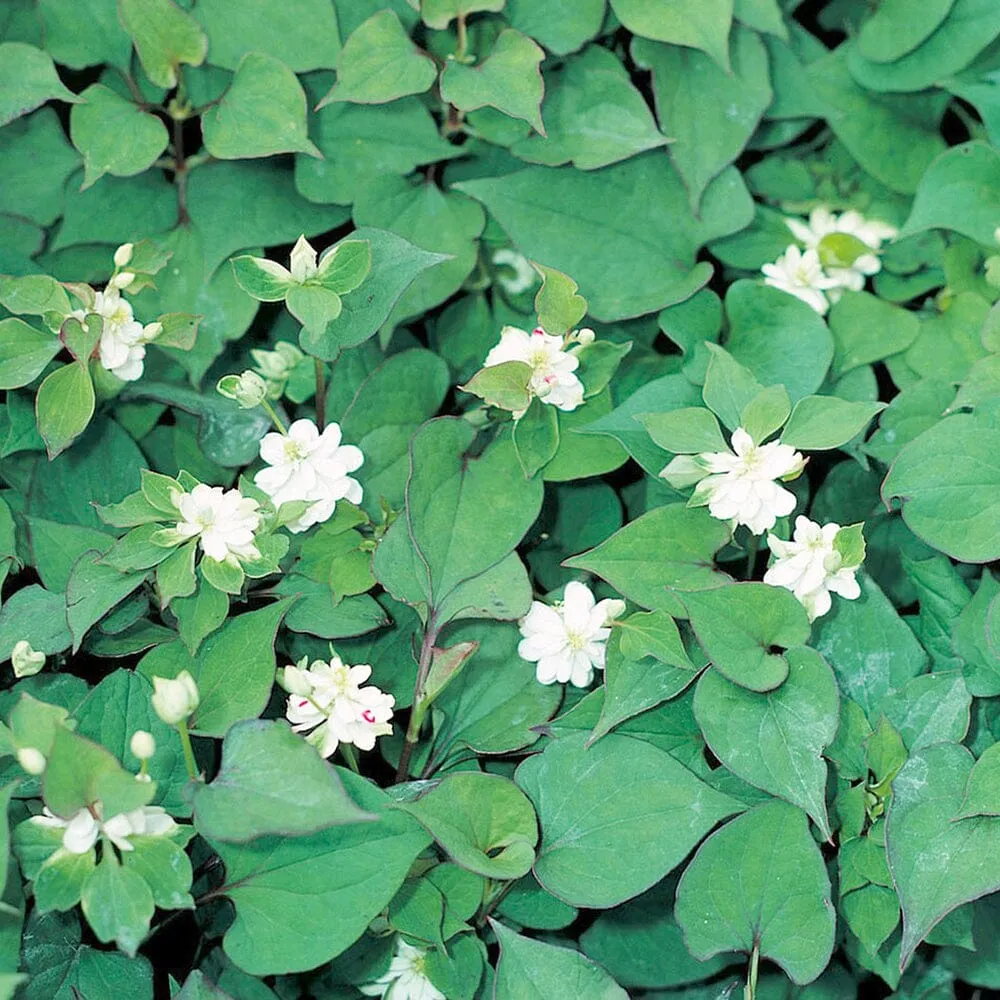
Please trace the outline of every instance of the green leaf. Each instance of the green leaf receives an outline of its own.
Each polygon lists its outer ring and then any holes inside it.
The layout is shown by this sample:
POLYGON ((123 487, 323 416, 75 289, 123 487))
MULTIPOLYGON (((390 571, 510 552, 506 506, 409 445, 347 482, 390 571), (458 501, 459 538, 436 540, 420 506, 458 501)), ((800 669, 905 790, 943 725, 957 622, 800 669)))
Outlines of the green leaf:
POLYGON ((886 828, 888 860, 903 912, 903 935, 899 965, 904 968, 918 944, 925 939, 934 926, 959 905, 996 891, 1000 883, 991 860, 1000 846, 1000 819, 980 816, 957 820, 974 759, 967 749, 951 743, 927 747, 911 756, 892 784, 893 793, 886 828))
POLYGON ((44 316, 51 311, 67 315, 71 310, 69 299, 65 291, 60 284, 48 275, 32 274, 19 277, 0 276, 0 302, 8 311, 17 315, 29 315, 44 316))
POLYGON ((620 630, 613 633, 606 650, 605 680, 605 694, 600 717, 590 737, 591 744, 623 722, 674 698, 686 689, 696 678, 697 670, 688 657, 673 619, 664 612, 637 613, 620 623, 620 630))
POLYGON ((867 172, 893 191, 913 195, 930 163, 947 148, 939 129, 942 105, 935 99, 924 95, 876 95, 858 85, 848 68, 849 46, 840 46, 826 57, 811 63, 807 71, 811 85, 827 107, 826 116, 832 131, 867 172))
POLYGON ((543 836, 533 871, 546 890, 574 905, 603 908, 614 906, 650 887, 678 865, 716 822, 743 809, 741 803, 705 785, 671 756, 642 741, 612 733, 587 749, 584 735, 563 737, 549 744, 545 751, 522 762, 515 778, 535 804, 543 836))
POLYGON ((308 138, 306 96, 294 73, 280 59, 258 52, 250 52, 241 59, 231 85, 221 99, 202 116, 205 149, 217 159, 240 159, 274 155, 279 153, 300 152, 319 157, 321 153, 308 138))
POLYGON ((702 396, 706 405, 715 413, 731 431, 739 427, 743 412, 756 401, 765 390, 752 373, 723 348, 712 343, 705 343, 709 356, 702 396))
MULTIPOLYGON (((579 348, 574 352, 580 361, 579 377, 584 387, 584 399, 591 399, 605 392, 623 360, 631 351, 633 345, 631 341, 622 344, 604 340, 596 340, 579 348)), ((592 414, 598 401, 595 399, 587 414, 592 414)), ((571 414, 567 413, 565 419, 572 420, 571 414)))
POLYGON ((231 264, 235 278, 240 287, 255 299, 266 302, 283 301, 292 286, 292 279, 286 269, 272 261, 247 255, 231 258, 231 264))
POLYGON ((746 367, 763 386, 783 384, 793 403, 819 389, 825 378, 833 357, 834 348, 833 339, 825 323, 810 306, 785 292, 747 280, 740 280, 729 286, 725 299, 725 305, 731 328, 725 347, 735 360, 746 367))
POLYGON ((840 447, 865 430, 872 419, 886 407, 884 403, 850 402, 835 396, 805 396, 798 401, 781 436, 782 443, 804 451, 814 451, 827 450, 840 447))
POLYGON ((363 821, 374 818, 356 806, 347 795, 336 773, 303 738, 293 733, 283 722, 268 720, 238 722, 228 730, 223 741, 221 768, 212 782, 198 787, 193 800, 196 827, 203 836, 218 840, 244 842, 266 835, 303 836, 336 825, 363 821))
POLYGON ((654 442, 666 451, 681 454, 693 454, 703 452, 724 452, 729 449, 722 436, 717 419, 711 411, 703 407, 684 407, 663 413, 640 414, 636 419, 645 426, 654 442))
POLYGON ((858 35, 858 47, 861 55, 875 63, 891 63, 915 49, 933 33, 946 17, 955 4, 955 0, 932 0, 915 8, 900 0, 885 0, 864 22, 858 35))
POLYGON ((82 908, 87 920, 98 939, 104 943, 114 942, 129 956, 133 957, 149 930, 149 925, 155 908, 151 891, 142 877, 119 863, 113 851, 106 850, 98 867, 83 886, 82 908))
POLYGON ((342 300, 338 294, 321 286, 309 284, 309 285, 293 285, 289 290, 286 297, 286 305, 289 311, 303 326, 303 343, 306 336, 313 339, 324 336, 329 324, 338 319, 342 311, 342 300))
POLYGON ((714 669, 704 672, 695 691, 694 712, 710 749, 733 773, 759 788, 802 808, 814 819, 824 840, 832 837, 826 810, 827 767, 821 753, 834 740, 839 724, 839 698, 835 676, 819 654, 805 646, 788 650, 789 677, 778 689, 765 693, 751 692, 729 681, 714 669))
MULTIPOLYGON (((767 387, 757 394, 743 409, 740 416, 740 424, 757 443, 764 441, 783 426, 788 418, 791 410, 790 400, 783 385, 767 387)), ((784 433, 780 436, 784 442, 784 433)))
POLYGON ((501 948, 497 969, 493 1000, 548 1000, 571 985, 573 996, 579 1000, 626 1000, 627 994, 602 967, 594 963, 574 949, 559 946, 519 935, 492 919, 491 924, 501 948))
POLYGON ((655 509, 632 521, 597 547, 565 561, 565 567, 591 572, 603 578, 622 594, 645 607, 683 615, 683 606, 672 591, 705 590, 723 585, 729 578, 713 568, 713 556, 731 539, 727 524, 710 517, 705 510, 676 503, 655 509))
POLYGON ((74 144, 83 154, 85 168, 84 187, 89 187, 107 172, 115 176, 130 176, 143 172, 153 164, 168 145, 168 133, 163 122, 101 84, 93 84, 79 95, 86 101, 72 108, 70 116, 70 134, 74 144))
POLYGON ((389 807, 389 798, 372 784, 350 773, 339 772, 349 795, 365 810, 379 814, 376 822, 338 826, 305 837, 263 837, 241 845, 219 842, 213 844, 226 866, 226 882, 218 891, 232 898, 237 916, 224 939, 226 954, 244 970, 257 976, 311 969, 340 954, 361 936, 372 919, 382 912, 402 884, 416 856, 430 844, 430 838, 413 818, 389 807))
MULTIPOLYGON (((526 478, 530 479, 554 457, 559 447, 559 426, 556 407, 545 405, 538 397, 532 399, 527 410, 520 419, 515 422, 512 437, 517 456, 526 478)), ((522 364, 518 362, 508 362, 504 364, 522 364)))
POLYGON ((748 582, 683 595, 683 600, 700 643, 717 670, 729 680, 751 691, 767 692, 784 683, 789 673, 789 659, 780 651, 805 644, 809 639, 810 625, 804 608, 788 590, 762 583, 748 582))
POLYGON ((662 128, 672 137, 671 156, 686 184, 692 209, 697 211, 705 186, 742 152, 772 99, 767 52, 760 37, 751 31, 735 25, 728 45, 732 67, 695 49, 636 39, 630 48, 637 64, 653 72, 653 87, 662 128))
POLYGON ((81 100, 64 86, 57 75, 55 67, 49 55, 34 46, 18 42, 3 42, 0 48, 0 127, 44 104, 48 100, 55 99, 76 104, 81 100))
POLYGON ((896 497, 902 499, 902 515, 907 525, 919 538, 956 559, 966 562, 985 563, 1000 557, 1000 531, 997 527, 1000 474, 992 462, 1000 447, 1000 433, 986 420, 970 414, 957 414, 940 421, 912 441, 899 453, 882 486, 882 495, 887 503, 896 497), (962 511, 962 518, 956 519, 956 511, 962 511))
POLYGON ((16 318, 0 319, 0 389, 11 389, 26 385, 33 381, 62 349, 62 344, 53 334, 39 330, 16 318))
POLYGON ((543 80, 538 67, 545 57, 544 51, 530 38, 509 27, 499 34, 489 55, 475 66, 467 66, 456 60, 450 60, 442 73, 440 83, 442 99, 465 111, 472 111, 486 106, 493 107, 509 116, 526 121, 539 133, 545 133, 540 111, 544 90, 543 80))
POLYGON ((583 44, 596 36, 602 26, 605 15, 605 0, 551 0, 543 6, 530 0, 507 0, 504 10, 504 17, 513 27, 535 39, 556 55, 564 56, 579 49, 583 44))
POLYGON ((318 109, 332 102, 345 101, 367 104, 382 104, 410 94, 422 93, 431 87, 438 75, 433 60, 419 50, 409 38, 396 13, 389 9, 379 11, 354 30, 344 44, 337 62, 337 83, 318 105, 318 109))
POLYGON ((444 255, 423 250, 392 232, 364 226, 354 230, 348 239, 352 241, 363 240, 370 244, 372 256, 371 272, 358 288, 342 296, 342 311, 338 320, 318 336, 304 331, 300 336, 300 343, 304 351, 325 360, 333 360, 341 349, 357 346, 372 337, 385 323, 397 302, 418 276, 447 259, 444 255))
POLYGON ((440 418, 426 424, 411 441, 411 473, 407 488, 406 524, 414 546, 426 568, 426 582, 420 581, 430 605, 439 607, 458 585, 495 566, 517 545, 536 517, 542 501, 542 484, 537 480, 525 481, 510 441, 498 440, 479 457, 470 461, 464 457, 476 434, 467 422, 451 418, 440 418), (490 532, 482 532, 482 517, 489 510, 490 532))
POLYGON ((795 984, 803 985, 817 978, 829 962, 834 942, 835 916, 830 897, 830 883, 820 851, 809 831, 805 812, 776 800, 759 806, 715 832, 700 848, 682 876, 678 889, 675 915, 685 934, 685 942, 693 955, 703 960, 728 951, 758 952, 778 964, 795 984))
POLYGON ((710 274, 706 265, 694 263, 698 247, 747 225, 753 208, 737 172, 727 169, 706 190, 699 218, 690 214, 683 182, 664 155, 653 151, 596 172, 584 172, 569 168, 532 167, 502 176, 459 182, 455 187, 482 201, 524 255, 574 276, 594 318, 609 322, 643 314, 686 299, 706 283, 710 274))
POLYGON ((21 640, 27 640, 34 650, 50 654, 57 653, 69 648, 72 642, 72 636, 67 626, 65 601, 63 595, 54 593, 36 584, 29 584, 16 591, 5 600, 0 611, 0 659, 9 661, 14 645, 21 640))
POLYGON ((893 889, 873 884, 867 884, 844 895, 840 903, 840 908, 845 921, 852 932, 870 953, 875 953, 898 926, 900 914, 898 899, 893 889))
POLYGON ((975 763, 969 774, 961 807, 955 818, 959 819, 977 816, 1000 816, 1000 743, 996 743, 986 749, 975 763))
POLYGON ((912 678, 927 670, 927 655, 909 627, 898 615, 887 597, 869 577, 860 573, 861 597, 855 601, 837 601, 832 612, 817 622, 814 646, 833 668, 844 695, 862 707, 871 723, 877 723, 883 701, 892 691, 900 689, 912 678))
POLYGON ((566 62, 560 69, 546 74, 546 135, 530 135, 513 144, 510 150, 523 160, 553 166, 571 162, 579 169, 596 169, 666 144, 668 140, 660 131, 644 98, 633 85, 625 68, 614 54, 599 46, 589 46, 578 56, 566 62))
POLYGON ((372 261, 371 244, 365 240, 350 239, 340 242, 323 255, 319 262, 319 270, 314 280, 324 288, 340 295, 344 295, 358 288, 371 271, 372 261))
POLYGON ((40 0, 37 6, 43 29, 46 49, 56 61, 74 69, 81 69, 106 62, 123 69, 127 67, 131 54, 131 42, 119 23, 116 6, 99 0, 40 0))
POLYGON ((212 65, 235 71, 244 55, 250 52, 262 53, 280 60, 296 73, 335 67, 340 48, 336 9, 324 0, 291 0, 276 7, 270 0, 241 0, 235 9, 229 0, 200 0, 191 11, 208 36, 212 65))
POLYGON ((49 458, 53 459, 68 447, 86 428, 94 414, 95 398, 93 383, 87 367, 78 361, 57 369, 49 374, 40 385, 36 399, 36 413, 38 429, 45 443, 49 458))
POLYGON ((1000 197, 997 193, 1000 182, 1000 155, 986 143, 969 142, 942 153, 923 174, 918 185, 910 214, 900 233, 900 239, 935 227, 958 232, 986 246, 994 246, 996 242, 994 234, 1000 223, 1000 197))
POLYGON ((468 870, 492 879, 516 879, 528 873, 535 859, 534 847, 538 837, 538 826, 532 805, 520 789, 510 781, 499 776, 469 772, 447 776, 413 801, 400 806, 423 825, 455 863, 468 870))
POLYGON ((920 331, 920 324, 915 314, 868 293, 845 290, 830 311, 828 319, 835 346, 833 372, 837 378, 862 365, 874 363, 905 350, 913 344, 920 331))
POLYGON ((103 323, 100 317, 90 313, 84 323, 75 317, 68 317, 63 323, 60 329, 60 338, 64 343, 72 356, 83 365, 87 365, 97 346, 102 333, 103 323))
POLYGON ((926 674, 912 679, 899 691, 888 696, 882 704, 882 709, 888 719, 899 732, 908 750, 912 752, 938 742, 959 742, 965 738, 969 728, 971 699, 960 674, 956 671, 926 674))
POLYGON ((533 263, 534 268, 542 276, 542 284, 535 297, 534 303, 539 325, 550 335, 563 336, 576 328, 587 312, 587 300, 577 294, 578 288, 576 282, 562 272, 538 263, 533 263))
POLYGON ((527 363, 519 361, 509 361, 480 369, 465 385, 459 387, 463 391, 471 393, 482 399, 486 404, 514 412, 527 410, 534 401, 528 386, 532 376, 532 369, 527 363))
POLYGON ((612 8, 624 26, 636 35, 662 42, 699 49, 706 52, 726 71, 730 70, 728 41, 733 14, 733 0, 611 0, 612 8))
POLYGON ((181 639, 192 654, 196 653, 203 639, 224 622, 229 610, 229 600, 227 595, 202 579, 195 593, 191 597, 177 598, 172 603, 172 610, 177 619, 177 628, 181 639))
POLYGON ((73 637, 73 652, 79 649, 88 630, 131 593, 141 586, 146 576, 145 572, 127 572, 103 563, 103 554, 98 550, 87 550, 74 562, 66 586, 66 620, 73 637))
POLYGON ((193 17, 171 0, 118 0, 118 11, 121 24, 132 38, 142 66, 150 80, 159 87, 173 88, 177 83, 177 76, 180 64, 201 65, 205 58, 208 46, 208 40, 193 17))

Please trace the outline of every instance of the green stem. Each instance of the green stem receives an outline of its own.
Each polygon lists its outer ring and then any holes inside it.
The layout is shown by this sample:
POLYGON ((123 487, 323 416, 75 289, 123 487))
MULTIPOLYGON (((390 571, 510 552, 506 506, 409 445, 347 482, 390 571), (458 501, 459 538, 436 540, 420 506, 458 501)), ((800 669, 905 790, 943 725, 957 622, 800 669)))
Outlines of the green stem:
POLYGON ((325 396, 326 392, 325 375, 325 364, 319 358, 314 359, 316 390, 316 424, 321 433, 325 426, 325 396))
POLYGON ((750 963, 748 973, 748 979, 745 987, 744 994, 745 1000, 755 1000, 758 976, 759 956, 759 946, 756 942, 750 957, 750 963))
POLYGON ((176 724, 180 737, 186 766, 191 780, 199 781, 199 776, 190 736, 188 729, 186 720, 182 720, 176 724))
POLYGON ((759 540, 759 536, 755 535, 751 535, 747 553, 746 576, 747 580, 752 580, 757 559, 759 540))
POLYGON ((419 738, 419 733, 424 714, 420 707, 424 697, 424 689, 433 658, 433 649, 438 636, 438 628, 434 612, 431 612, 425 630, 418 665, 418 670, 414 687, 413 704, 398 767, 395 776, 394 783, 399 783, 409 778, 409 768, 412 755, 419 738))
POLYGON ((353 746, 347 743, 340 743, 340 749, 345 761, 352 771, 357 774, 361 773, 356 755, 353 746))
POLYGON ((466 16, 464 12, 459 12, 457 16, 457 50, 455 56, 456 60, 461 63, 465 61, 467 50, 467 39, 466 16))
POLYGON ((266 399, 261 401, 261 405, 268 414, 279 432, 283 435, 287 435, 287 428, 279 417, 275 410, 266 399))

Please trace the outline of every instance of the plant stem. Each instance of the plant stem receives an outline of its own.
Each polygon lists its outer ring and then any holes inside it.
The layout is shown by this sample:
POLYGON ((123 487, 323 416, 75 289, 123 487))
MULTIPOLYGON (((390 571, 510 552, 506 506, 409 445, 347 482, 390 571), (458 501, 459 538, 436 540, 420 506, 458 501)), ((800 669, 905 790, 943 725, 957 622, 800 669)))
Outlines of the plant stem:
POLYGON ((461 63, 465 61, 467 50, 467 39, 466 16, 465 12, 459 12, 457 16, 457 50, 455 56, 456 60, 461 63))
POLYGON ((189 732, 186 720, 182 720, 176 724, 180 737, 186 766, 191 780, 199 781, 199 776, 189 732))
POLYGON ((360 774, 360 770, 357 758, 352 745, 347 743, 341 743, 340 748, 346 763, 355 774, 360 774))
POLYGON ((175 165, 175 181, 177 190, 178 206, 178 225, 185 225, 190 221, 187 209, 187 193, 186 189, 188 172, 188 167, 185 157, 183 139, 183 129, 184 119, 176 116, 173 119, 173 150, 175 165))
POLYGON ((423 714, 419 709, 424 693, 424 688, 433 658, 433 650, 439 633, 434 612, 430 613, 425 630, 418 663, 418 670, 415 682, 413 704, 399 763, 396 772, 394 782, 399 783, 409 778, 409 769, 413 751, 419 739, 419 732, 423 714))
POLYGON ((283 435, 287 435, 287 429, 282 421, 277 414, 275 410, 266 399, 261 401, 261 405, 269 415, 279 432, 283 435))
POLYGON ((478 925, 482 926, 514 886, 515 882, 513 879, 504 883, 499 890, 495 892, 483 908, 477 920, 478 925))
POLYGON ((316 424, 321 433, 325 426, 325 396, 326 392, 325 371, 325 364, 319 358, 314 359, 316 390, 316 424))
POLYGON ((759 944, 755 943, 753 950, 750 957, 750 963, 748 973, 748 978, 744 993, 745 1000, 755 1000, 758 976, 759 956, 759 944))
POLYGON ((747 555, 746 574, 747 580, 752 580, 757 559, 759 540, 759 536, 755 535, 751 535, 748 547, 747 555))

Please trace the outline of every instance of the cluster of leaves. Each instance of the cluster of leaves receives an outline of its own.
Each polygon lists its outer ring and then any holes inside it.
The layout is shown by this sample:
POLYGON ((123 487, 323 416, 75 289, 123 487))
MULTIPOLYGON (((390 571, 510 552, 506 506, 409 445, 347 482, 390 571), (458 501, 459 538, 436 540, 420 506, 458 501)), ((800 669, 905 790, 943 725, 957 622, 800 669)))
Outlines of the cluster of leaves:
POLYGON ((164 996, 347 1000, 386 973, 398 939, 424 950, 426 979, 447 1000, 714 998, 746 978, 749 996, 852 997, 874 983, 904 999, 1000 987, 1000 711, 1000 465, 1000 6, 983 0, 280 0, 7 0, 0 12, 0 438, 0 663, 26 641, 48 666, 0 691, 1 997, 164 996), (861 596, 813 622, 789 591, 762 583, 757 540, 712 516, 658 476, 675 455, 722 450, 737 426, 811 453, 794 513, 865 528, 861 596), (333 421, 364 454, 362 500, 301 535, 251 482, 269 412, 216 394, 216 381, 283 340, 305 352, 273 398, 275 416, 333 421), (276 667, 329 657, 330 643, 396 699, 395 731, 353 769, 328 764, 286 724, 276 667), (843 291, 825 318, 759 276, 794 241, 784 219, 818 207, 856 211, 899 228, 867 290, 843 291), (540 684, 518 650, 520 618, 576 580, 627 602, 594 690, 540 684), (504 325, 568 335, 586 321, 597 336, 578 350, 585 402, 565 413, 532 397, 521 361, 480 371, 504 325), (239 488, 260 503, 259 560, 215 561, 173 535, 178 495, 200 483, 239 488), (139 379, 123 383, 100 365, 93 287, 112 279, 115 247, 132 242, 130 297, 139 322, 163 322, 139 379), (44 807, 58 818, 160 807, 177 821, 171 832, 68 854, 55 827, 31 821, 44 807), (188 671, 201 698, 189 724, 201 780, 189 780, 185 738, 151 709, 152 680, 188 671), (328 251, 307 280, 277 266, 300 234, 328 251), (149 731, 157 748, 140 783, 130 738, 149 731))

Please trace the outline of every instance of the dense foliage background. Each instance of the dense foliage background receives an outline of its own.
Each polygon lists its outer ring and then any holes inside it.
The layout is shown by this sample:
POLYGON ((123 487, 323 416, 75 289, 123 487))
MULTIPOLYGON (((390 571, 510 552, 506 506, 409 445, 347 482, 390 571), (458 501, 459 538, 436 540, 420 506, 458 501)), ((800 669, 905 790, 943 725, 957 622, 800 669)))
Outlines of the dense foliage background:
POLYGON ((1000 4, 984 0, 4 0, 0 17, 0 663, 10 661, 0 694, 4 880, 0 920, 0 995, 28 1000, 130 998, 477 1000, 763 997, 952 997, 1000 987, 1000 585, 990 569, 1000 545, 1000 4), (766 477, 765 523, 723 509, 698 455, 731 460, 744 427, 749 449, 781 441, 787 463, 766 477), (800 515, 834 526, 820 560, 821 597, 780 582, 782 553, 800 515), (275 484, 333 424, 323 440, 340 492, 283 495, 275 484), (312 664, 342 693, 367 682, 366 710, 336 731, 312 664), (548 674, 543 646, 554 633, 581 657, 548 674), (536 340, 500 339, 505 326, 554 335, 541 355, 536 340))

